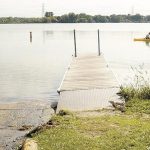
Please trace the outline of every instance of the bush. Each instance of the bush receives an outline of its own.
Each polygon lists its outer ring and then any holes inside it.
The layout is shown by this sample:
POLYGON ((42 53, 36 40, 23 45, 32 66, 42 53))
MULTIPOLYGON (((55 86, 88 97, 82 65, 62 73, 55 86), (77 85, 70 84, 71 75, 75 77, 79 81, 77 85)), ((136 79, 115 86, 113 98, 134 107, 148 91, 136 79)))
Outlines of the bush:
POLYGON ((121 86, 120 88, 120 92, 117 94, 119 95, 127 101, 133 99, 133 98, 142 99, 146 99, 150 100, 150 84, 148 75, 147 71, 144 71, 143 66, 144 65, 140 66, 138 67, 140 68, 132 68, 132 69, 134 73, 133 82, 125 86, 121 86))

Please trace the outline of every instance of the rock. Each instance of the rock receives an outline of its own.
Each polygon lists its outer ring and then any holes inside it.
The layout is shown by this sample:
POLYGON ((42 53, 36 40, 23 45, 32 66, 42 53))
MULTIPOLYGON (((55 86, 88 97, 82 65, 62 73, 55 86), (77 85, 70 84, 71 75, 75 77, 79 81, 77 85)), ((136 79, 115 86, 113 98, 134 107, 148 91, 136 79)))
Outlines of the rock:
POLYGON ((21 150, 38 150, 38 146, 36 141, 31 139, 26 139, 25 142, 24 142, 21 150))
POLYGON ((68 112, 64 110, 60 110, 58 114, 61 116, 67 115, 68 113, 68 112))
POLYGON ((17 130, 22 131, 23 131, 31 129, 33 127, 30 125, 23 125, 22 127, 17 130))
POLYGON ((58 102, 52 102, 51 104, 51 108, 54 110, 55 114, 56 114, 56 113, 58 102))
POLYGON ((121 112, 125 112, 125 103, 116 102, 112 101, 109 101, 115 109, 116 110, 120 110, 121 112))

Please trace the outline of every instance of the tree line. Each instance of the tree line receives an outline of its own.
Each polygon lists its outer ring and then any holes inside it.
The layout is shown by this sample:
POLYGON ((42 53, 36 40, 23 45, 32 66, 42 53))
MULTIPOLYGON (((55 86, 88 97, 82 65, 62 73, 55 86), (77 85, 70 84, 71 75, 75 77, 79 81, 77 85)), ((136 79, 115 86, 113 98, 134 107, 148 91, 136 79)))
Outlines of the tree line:
POLYGON ((109 16, 101 15, 90 15, 83 13, 78 14, 72 13, 65 14, 60 16, 54 16, 53 13, 49 13, 52 15, 47 15, 48 13, 47 11, 45 14, 45 17, 37 18, 30 18, 12 17, 1 17, 0 20, 0 24, 17 23, 15 24, 24 23, 149 23, 150 21, 150 15, 144 16, 139 14, 131 15, 130 14, 126 15, 118 15, 114 14, 109 16))

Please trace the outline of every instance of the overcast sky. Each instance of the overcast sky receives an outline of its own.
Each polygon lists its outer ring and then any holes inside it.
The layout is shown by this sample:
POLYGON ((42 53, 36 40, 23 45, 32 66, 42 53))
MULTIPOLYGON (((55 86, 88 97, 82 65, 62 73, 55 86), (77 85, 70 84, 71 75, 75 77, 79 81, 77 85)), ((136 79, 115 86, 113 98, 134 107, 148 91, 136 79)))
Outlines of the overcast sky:
POLYGON ((45 5, 45 11, 53 11, 55 15, 59 15, 64 14, 70 12, 80 13, 83 12, 94 15, 95 14, 109 15, 112 14, 131 14, 134 9, 134 13, 138 13, 146 15, 150 14, 150 0, 100 0, 0 0, 0 17, 4 16, 10 16, 14 17, 15 16, 20 17, 18 16, 25 17, 41 17, 42 13, 42 3, 46 4, 45 5))

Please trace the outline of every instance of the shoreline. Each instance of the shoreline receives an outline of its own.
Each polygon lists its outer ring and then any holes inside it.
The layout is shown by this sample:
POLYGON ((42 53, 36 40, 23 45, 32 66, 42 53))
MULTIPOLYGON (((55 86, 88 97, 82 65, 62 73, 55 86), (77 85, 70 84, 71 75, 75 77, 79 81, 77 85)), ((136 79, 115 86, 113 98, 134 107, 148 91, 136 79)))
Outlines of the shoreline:
POLYGON ((9 150, 14 149, 11 147, 13 147, 17 144, 19 140, 25 136, 25 135, 31 131, 36 127, 47 122, 51 117, 52 113, 53 115, 53 111, 51 108, 49 103, 48 102, 38 101, 31 102, 27 101, 29 102, 17 102, 9 104, 0 104, 0 133, 1 131, 0 138, 0 150, 9 150))

